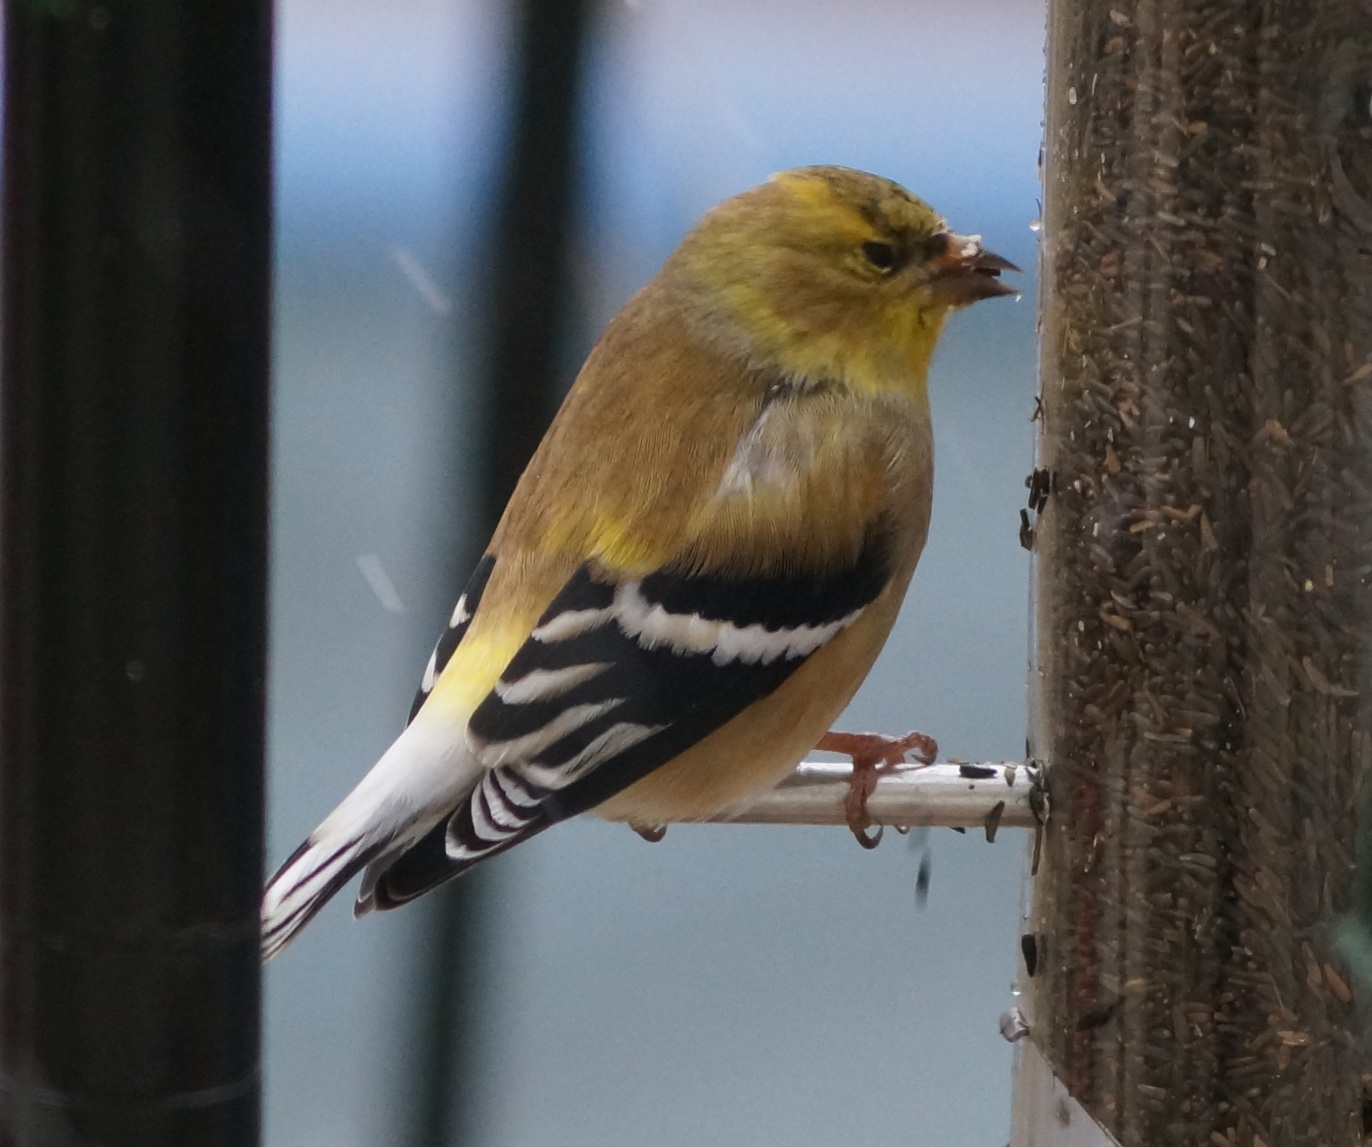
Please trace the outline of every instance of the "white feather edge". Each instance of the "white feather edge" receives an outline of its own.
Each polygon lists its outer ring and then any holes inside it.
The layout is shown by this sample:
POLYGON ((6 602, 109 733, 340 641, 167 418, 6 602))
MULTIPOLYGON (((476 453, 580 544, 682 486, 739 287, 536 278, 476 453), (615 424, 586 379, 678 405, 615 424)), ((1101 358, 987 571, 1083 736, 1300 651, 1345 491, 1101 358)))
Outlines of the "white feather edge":
POLYGON ((615 593, 615 606, 620 627, 646 649, 665 646, 677 653, 708 653, 715 664, 721 666, 737 661, 747 664, 769 664, 780 657, 791 658, 809 655, 840 631, 853 624, 864 610, 862 606, 839 619, 818 625, 770 629, 759 623, 740 626, 727 620, 707 619, 695 613, 671 613, 659 604, 651 603, 642 595, 640 581, 622 584, 615 593))

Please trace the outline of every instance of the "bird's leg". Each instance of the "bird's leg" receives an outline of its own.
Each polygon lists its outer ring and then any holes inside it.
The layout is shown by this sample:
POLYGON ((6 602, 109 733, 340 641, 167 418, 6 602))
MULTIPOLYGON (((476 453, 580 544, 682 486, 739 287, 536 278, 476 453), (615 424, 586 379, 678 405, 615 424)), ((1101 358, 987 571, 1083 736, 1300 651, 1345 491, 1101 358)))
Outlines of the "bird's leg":
POLYGON ((863 847, 875 848, 881 837, 880 825, 874 835, 867 835, 872 821, 867 809, 867 801, 874 791, 881 770, 908 763, 906 754, 911 752, 920 764, 931 764, 936 759, 938 748, 935 739, 915 730, 897 738, 874 733, 850 733, 829 731, 818 742, 817 749, 847 754, 852 760, 853 770, 845 805, 848 826, 863 847))

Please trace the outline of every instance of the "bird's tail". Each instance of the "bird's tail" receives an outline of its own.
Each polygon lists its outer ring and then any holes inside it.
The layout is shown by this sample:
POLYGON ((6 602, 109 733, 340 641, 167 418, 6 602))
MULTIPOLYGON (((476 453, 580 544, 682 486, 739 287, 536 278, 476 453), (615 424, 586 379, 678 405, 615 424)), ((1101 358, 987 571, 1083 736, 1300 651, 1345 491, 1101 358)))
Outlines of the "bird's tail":
POLYGON ((384 836, 370 841, 366 836, 339 839, 321 833, 323 826, 303 842, 270 880, 264 892, 261 910, 262 940, 262 958, 264 962, 276 956, 338 891, 360 870, 387 849, 391 841, 384 836))
POLYGON ((412 723, 343 802, 309 836, 268 882, 261 904, 262 956, 264 962, 277 955, 342 887, 366 865, 399 855, 445 818, 471 782, 472 765, 461 747, 465 741, 445 728, 432 728, 422 716, 412 723))

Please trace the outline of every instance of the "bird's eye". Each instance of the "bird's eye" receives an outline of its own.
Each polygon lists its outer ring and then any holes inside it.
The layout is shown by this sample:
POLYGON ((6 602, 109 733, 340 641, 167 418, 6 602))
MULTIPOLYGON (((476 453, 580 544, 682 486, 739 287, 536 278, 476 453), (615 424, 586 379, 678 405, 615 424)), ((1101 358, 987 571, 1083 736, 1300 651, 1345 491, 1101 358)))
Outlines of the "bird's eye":
POLYGON ((862 253, 869 263, 880 270, 885 271, 891 270, 896 262, 896 253, 894 247, 888 243, 877 241, 867 241, 862 246, 862 253))

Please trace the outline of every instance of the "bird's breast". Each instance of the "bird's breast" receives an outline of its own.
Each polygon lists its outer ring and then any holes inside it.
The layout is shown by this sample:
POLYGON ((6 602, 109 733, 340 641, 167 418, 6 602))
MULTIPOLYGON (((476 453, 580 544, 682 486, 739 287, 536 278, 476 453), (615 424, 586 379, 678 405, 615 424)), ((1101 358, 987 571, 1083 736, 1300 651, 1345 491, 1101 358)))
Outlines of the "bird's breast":
POLYGON ((710 566, 727 559, 733 563, 824 568, 846 563, 860 551, 875 524, 895 530, 918 548, 927 527, 932 478, 932 447, 927 414, 913 403, 893 396, 872 396, 834 387, 769 398, 741 437, 694 514, 692 526, 701 565, 710 566))

